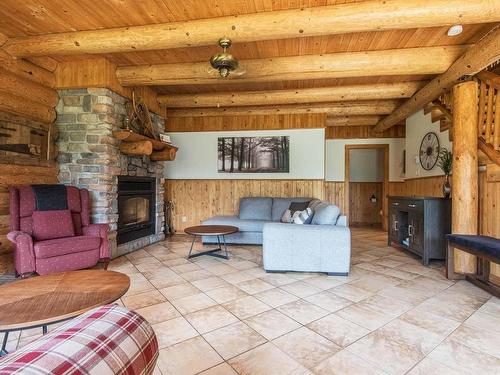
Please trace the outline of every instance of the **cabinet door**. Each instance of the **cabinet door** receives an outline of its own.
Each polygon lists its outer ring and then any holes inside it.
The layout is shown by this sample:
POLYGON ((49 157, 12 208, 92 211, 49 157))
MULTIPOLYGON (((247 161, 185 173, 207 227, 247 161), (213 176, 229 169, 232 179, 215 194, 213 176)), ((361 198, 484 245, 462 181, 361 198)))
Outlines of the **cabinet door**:
POLYGON ((410 248, 415 251, 421 254, 423 253, 424 245, 424 221, 422 213, 416 212, 411 212, 409 216, 409 224, 411 225, 410 232, 411 232, 410 239, 410 248))
POLYGON ((399 233, 398 228, 399 230, 398 215, 398 211, 395 209, 390 209, 389 214, 389 236, 390 240, 395 242, 399 242, 399 233))

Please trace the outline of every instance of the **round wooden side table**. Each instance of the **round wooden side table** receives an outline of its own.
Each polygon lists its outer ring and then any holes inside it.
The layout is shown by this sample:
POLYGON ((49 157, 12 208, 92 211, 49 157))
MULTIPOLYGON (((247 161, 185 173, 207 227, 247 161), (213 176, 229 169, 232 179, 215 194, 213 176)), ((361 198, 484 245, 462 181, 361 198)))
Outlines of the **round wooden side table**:
POLYGON ((188 256, 188 259, 204 255, 207 255, 224 259, 228 259, 227 245, 226 243, 225 236, 238 232, 239 230, 236 226, 216 225, 201 225, 186 228, 185 233, 193 236, 193 238, 188 256), (197 236, 217 236, 218 248, 193 254, 192 253, 193 247, 197 236), (222 249, 221 242, 221 238, 224 245, 224 249, 222 249), (218 253, 224 251, 225 255, 218 253))
POLYGON ((130 285, 130 280, 128 276, 119 272, 100 270, 80 270, 33 277, 12 282, 0 286, 0 332, 4 334, 0 356, 7 354, 6 349, 9 332, 40 327, 45 335, 48 325, 71 319, 92 309, 116 301, 126 293, 130 285))

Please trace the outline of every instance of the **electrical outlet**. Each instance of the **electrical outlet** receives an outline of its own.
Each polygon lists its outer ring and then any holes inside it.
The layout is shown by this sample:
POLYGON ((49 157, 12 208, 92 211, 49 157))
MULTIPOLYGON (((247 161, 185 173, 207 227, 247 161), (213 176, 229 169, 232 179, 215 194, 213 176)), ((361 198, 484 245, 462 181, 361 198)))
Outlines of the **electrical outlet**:
POLYGON ((182 216, 181 220, 183 223, 187 222, 187 217, 186 216, 182 216))

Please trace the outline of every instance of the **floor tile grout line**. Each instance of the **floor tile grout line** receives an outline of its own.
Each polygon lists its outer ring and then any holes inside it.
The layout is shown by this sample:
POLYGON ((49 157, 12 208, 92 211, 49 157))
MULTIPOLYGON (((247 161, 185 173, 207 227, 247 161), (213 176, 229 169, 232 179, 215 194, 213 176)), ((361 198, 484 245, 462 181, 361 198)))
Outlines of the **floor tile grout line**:
MULTIPOLYGON (((405 301, 404 299, 400 299, 396 297, 394 297, 395 300, 408 303, 412 306, 410 310, 415 308, 419 306, 429 299, 433 298, 442 293, 453 287, 457 283, 452 283, 454 284, 449 285, 445 288, 439 291, 435 294, 429 297, 427 297, 415 305, 411 302, 405 301)), ((424 273, 415 273, 415 278, 425 277, 440 281, 441 279, 439 276, 438 272, 434 272, 433 269, 439 269, 437 268, 433 268, 424 273)), ((430 353, 438 347, 444 341, 457 329, 462 326, 463 323, 473 314, 479 311, 479 308, 477 308, 466 318, 462 321, 458 321, 459 325, 456 329, 448 334, 449 335, 445 337, 428 353, 430 353)), ((374 294, 372 296, 368 296, 359 301, 355 301, 349 300, 351 305, 344 307, 346 308, 352 305, 363 302, 362 301, 375 295, 383 297, 386 297, 380 294, 379 293, 384 289, 379 290, 374 294)), ((315 293, 313 295, 322 293, 326 291, 335 295, 331 290, 338 286, 345 285, 349 285, 351 281, 347 281, 343 283, 334 287, 326 289, 322 289, 315 293)), ((408 312, 409 310, 391 319, 391 320, 374 330, 370 330, 370 333, 366 333, 368 334, 384 327, 392 322, 397 319, 401 318, 401 316, 408 312)), ((394 253, 389 254, 384 256, 378 256, 373 260, 367 262, 373 262, 375 263, 381 259, 392 256, 400 256, 394 253)), ((324 316, 305 324, 295 321, 301 326, 295 329, 300 329, 303 327, 310 329, 307 325, 320 319, 324 318, 324 316)), ((367 271, 374 273, 375 275, 379 275, 387 277, 393 277, 395 276, 384 274, 379 270, 375 271, 369 270, 367 271)), ((271 284, 272 288, 268 290, 273 290, 277 289, 289 293, 288 291, 281 289, 281 287, 288 284, 277 285, 271 284)), ((300 297, 291 293, 291 294, 298 298, 298 299, 319 307, 321 308, 321 306, 315 304, 304 299, 309 296, 300 297)), ((399 283, 387 287, 387 288, 395 286, 400 286, 401 284, 410 282, 412 280, 402 279, 399 283)), ((419 265, 414 263, 412 259, 408 259, 410 260, 402 265, 408 264, 409 265, 418 267, 419 265)), ((341 309, 334 311, 327 310, 328 314, 326 316, 337 313, 343 309, 341 309)), ((266 303, 254 295, 261 293, 262 292, 257 292, 259 293, 254 293, 250 295, 265 304, 266 303)), ((236 267, 234 273, 243 272, 248 269, 237 269, 236 267)), ((261 275, 254 278, 254 279, 259 279, 267 283, 266 279, 262 280, 264 276, 261 275)), ((267 311, 272 311, 274 310, 279 311, 278 308, 283 305, 274 307, 270 306, 271 310, 267 311)), ((299 282, 304 282, 304 279, 300 278, 295 280, 290 283, 299 282)), ((398 265, 393 267, 388 267, 392 270, 397 270, 401 265, 398 265)), ((221 274, 211 274, 215 277, 221 277, 221 274)), ((491 299, 490 297, 489 299, 482 303, 481 307, 491 299)), ((378 247, 383 248, 386 247, 382 245, 382 240, 380 246, 376 245, 378 247)), ((211 273, 207 268, 200 266, 202 269, 206 270, 211 273)), ((186 279, 187 282, 192 284, 195 280, 191 281, 186 279)), ((216 304, 223 307, 222 304, 215 301, 216 304)), ((241 321, 247 325, 245 321, 238 318, 239 321, 241 321)), ((237 284, 230 284, 235 287, 238 288, 237 284)), ((272 343, 272 340, 268 340, 268 339, 264 337, 267 341, 272 343)), ((222 261, 221 264, 230 265, 222 261)), ((135 264, 133 264, 134 268, 138 270, 135 264)), ((153 286, 157 291, 158 289, 154 284, 153 286)), ((248 260, 241 257, 242 261, 248 260)), ((368 246, 369 239, 367 239, 366 242, 368 246)), ((203 293, 206 295, 206 291, 200 291, 203 293)), ((274 340, 282 336, 276 337, 272 339, 274 340)), ((425 329, 424 327, 417 326, 417 327, 425 329)), ((367 337, 365 335, 358 339, 359 340, 363 337, 367 337)), ((358 324, 350 321, 353 324, 359 325, 358 324)), ((417 291, 420 289, 412 288, 417 291)), ((407 272, 414 273, 409 271, 403 271, 407 272)), ((138 272, 142 274, 141 270, 138 272)), ((324 338, 331 341, 326 337, 324 338)), ((346 297, 340 296, 338 296, 344 298, 346 297)), ((421 359, 416 365, 423 359, 421 359)), ((411 325, 412 323, 407 322, 411 325)), ((196 329, 194 330, 199 333, 196 329)), ((377 249, 372 251, 377 251, 377 249)), ((385 298, 390 298, 389 296, 385 298)), ((321 334, 317 333, 323 337, 321 334)), ((472 348, 474 350, 478 350, 473 348, 472 348)), ((183 317, 185 316, 181 314, 183 317)), ((249 319, 249 317, 245 319, 249 319)), ((286 333, 282 335, 286 335, 286 333)), ((202 337, 204 336, 200 334, 202 337)), ((426 355, 424 358, 428 356, 426 355)), ((362 267, 359 268, 363 269, 362 267)), ((293 332, 294 330, 290 331, 293 332)), ((149 281, 150 280, 146 278, 149 281)), ((181 252, 177 253, 178 254, 181 252)), ((260 314, 255 314, 258 315, 260 314)), ((456 319, 451 319, 454 320, 456 319)), ((347 348, 350 346, 346 347, 347 348)))

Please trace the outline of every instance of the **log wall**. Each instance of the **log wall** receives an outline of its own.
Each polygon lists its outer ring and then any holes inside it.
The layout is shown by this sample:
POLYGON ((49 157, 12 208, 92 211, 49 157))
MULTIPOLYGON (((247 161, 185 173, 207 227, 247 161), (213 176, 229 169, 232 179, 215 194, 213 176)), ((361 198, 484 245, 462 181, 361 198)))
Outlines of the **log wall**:
MULTIPOLYGON (((22 59, 14 59, 0 50, 0 127, 4 128, 10 137, 18 136, 22 129, 29 131, 48 131, 56 116, 55 109, 58 99, 58 95, 56 90, 54 73, 30 62, 22 59), (14 129, 20 129, 16 133, 14 129)), ((14 249, 6 237, 9 230, 9 204, 8 187, 12 185, 53 183, 57 183, 58 168, 53 163, 29 157, 23 154, 14 154, 8 155, 4 152, 0 157, 0 256, 0 274, 10 262, 11 256, 6 255, 14 249)), ((53 160, 57 152, 52 141, 49 159, 53 160)), ((46 155, 47 149, 44 144, 41 150, 41 155, 46 155)), ((50 134, 55 137, 54 129, 50 134)))
POLYGON ((58 98, 57 92, 54 88, 55 81, 53 73, 27 61, 14 59, 0 51, 0 112, 4 112, 24 117, 28 119, 48 124, 52 123, 56 117, 55 108, 58 98))

